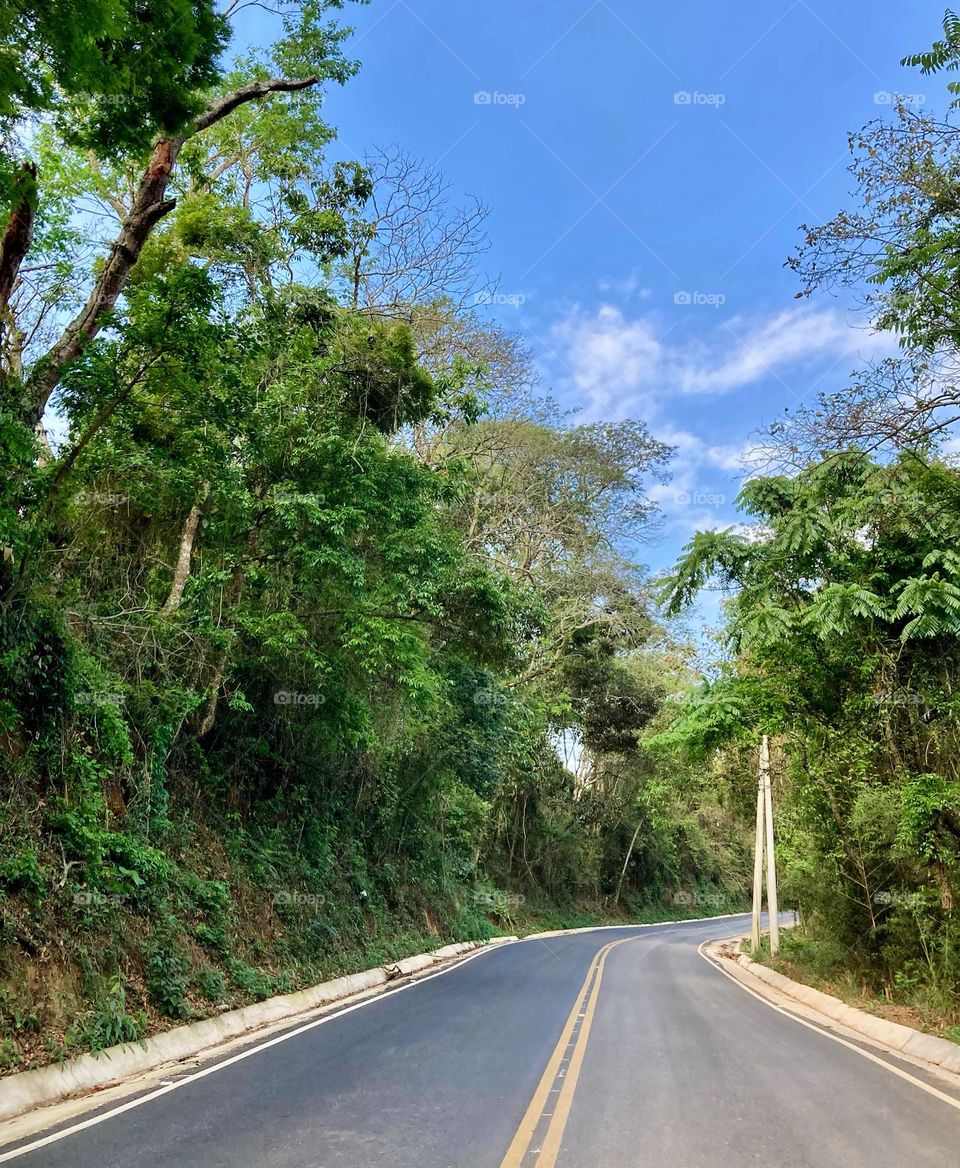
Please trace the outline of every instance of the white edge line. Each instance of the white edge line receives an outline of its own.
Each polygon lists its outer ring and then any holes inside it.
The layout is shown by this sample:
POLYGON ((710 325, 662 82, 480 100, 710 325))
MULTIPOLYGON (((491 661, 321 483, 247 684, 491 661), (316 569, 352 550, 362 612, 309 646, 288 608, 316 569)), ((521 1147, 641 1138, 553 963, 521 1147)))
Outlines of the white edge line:
POLYGON ((479 949, 443 969, 411 981, 406 984, 332 1011, 319 1018, 265 1041, 167 1085, 156 1089, 107 1111, 26 1145, 0 1154, 0 1163, 5 1163, 68 1137, 142 1105, 297 1036, 361 1008, 390 997, 459 968, 476 958, 506 947, 514 942, 479 949))
POLYGON ((458 969, 478 957, 527 941, 534 941, 543 936, 547 937, 608 930, 639 929, 698 923, 747 915, 740 913, 720 916, 630 925, 595 926, 540 934, 531 934, 516 941, 481 948, 439 971, 417 978, 402 986, 367 997, 360 1001, 332 1011, 319 1018, 260 1043, 169 1084, 155 1089, 104 1112, 7 1152, 0 1152, 0 1163, 7 1163, 95 1126, 273 1047, 361 1008, 383 1000, 458 969))
MULTIPOLYGON (((718 960, 708 956, 702 951, 705 945, 714 943, 715 938, 702 943, 697 950, 698 954, 713 968, 717 970, 739 987, 773 1009, 795 1022, 827 1038, 844 1046, 953 1107, 960 1111, 960 1100, 943 1092, 854 1043, 832 1032, 824 1026, 808 1021, 787 1009, 777 1004, 745 984, 728 972, 718 960)), ((895 1056, 896 1052, 889 1052, 895 1056)))

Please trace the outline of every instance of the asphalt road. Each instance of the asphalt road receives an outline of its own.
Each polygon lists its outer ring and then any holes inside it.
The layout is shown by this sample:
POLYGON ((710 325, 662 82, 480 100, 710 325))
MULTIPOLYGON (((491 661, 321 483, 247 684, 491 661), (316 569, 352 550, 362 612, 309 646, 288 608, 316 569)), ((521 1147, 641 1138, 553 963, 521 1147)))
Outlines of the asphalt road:
POLYGON ((585 933, 508 945, 267 1045, 198 1078, 185 1071, 178 1086, 119 1113, 105 1111, 83 1130, 53 1129, 61 1138, 33 1150, 5 1151, 20 1168, 552 1168, 717 1168, 743 1164, 802 1168, 960 1168, 960 1110, 858 1052, 778 1012, 734 984, 696 952, 700 941, 742 930, 745 922, 726 920, 585 933))

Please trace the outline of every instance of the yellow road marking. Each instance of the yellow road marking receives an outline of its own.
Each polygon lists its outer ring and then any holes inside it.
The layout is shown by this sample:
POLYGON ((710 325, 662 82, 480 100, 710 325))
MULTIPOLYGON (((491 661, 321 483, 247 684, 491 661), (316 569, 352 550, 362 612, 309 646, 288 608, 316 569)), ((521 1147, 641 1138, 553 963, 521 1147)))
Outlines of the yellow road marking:
POLYGON ((632 937, 608 943, 595 954, 573 1006, 532 1099, 499 1168, 521 1168, 529 1152, 536 1155, 535 1168, 554 1168, 573 1099, 597 1003, 604 965, 609 952, 614 948, 636 938, 632 937), (550 1121, 541 1148, 532 1150, 530 1146, 542 1120, 549 1117, 550 1121), (545 1110, 552 1101, 553 1111, 545 1110))

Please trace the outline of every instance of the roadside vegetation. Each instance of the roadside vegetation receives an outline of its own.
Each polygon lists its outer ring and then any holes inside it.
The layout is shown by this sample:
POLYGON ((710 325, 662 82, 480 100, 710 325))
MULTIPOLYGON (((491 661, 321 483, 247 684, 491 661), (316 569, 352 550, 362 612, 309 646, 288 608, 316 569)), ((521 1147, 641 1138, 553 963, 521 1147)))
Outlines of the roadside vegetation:
POLYGON ((537 927, 706 914, 744 907, 749 878, 749 768, 727 789, 724 761, 660 766, 643 741, 669 717, 666 695, 694 684, 690 648, 663 626, 640 557, 657 524, 649 493, 671 454, 639 421, 585 425, 562 413, 537 386, 524 345, 483 314, 493 286, 482 271, 485 207, 453 197, 436 171, 390 146, 344 161, 323 115, 324 93, 354 75, 338 0, 281 4, 274 43, 247 57, 230 53, 231 21, 206 0, 92 4, 56 13, 32 4, 0 24, 13 72, 0 70, 0 341, 0 1068, 9 1071, 143 1036, 152 1030, 442 944, 537 927), (154 23, 177 33, 150 40, 154 23))
MULTIPOLYGON (((652 581, 643 563, 659 519, 652 497, 673 453, 640 421, 582 424, 539 386, 525 345, 484 311, 496 288, 483 269, 485 207, 449 192, 442 175, 394 144, 345 160, 324 117, 324 94, 354 76, 341 0, 279 4, 272 43, 247 56, 231 49, 236 4, 220 15, 209 0, 100 1, 51 16, 42 4, 0 21, 0 38, 17 71, 0 70, 0 1070, 34 1066, 452 941, 557 927, 713 915, 749 906, 758 738, 771 736, 783 907, 799 909, 802 927, 784 943, 791 968, 910 1010, 951 1037, 960 1023, 960 549, 960 472, 954 466, 960 360, 960 135, 956 115, 900 106, 851 137, 857 205, 807 229, 794 263, 803 296, 837 287, 862 297, 865 325, 890 331, 900 349, 761 437, 768 462, 743 485, 741 528, 698 533, 667 581, 652 581), (707 587, 727 592, 718 664, 703 673, 678 619, 707 587), (143 30, 158 22, 177 31, 154 44, 143 30)), ((941 42, 908 63, 931 75, 960 67, 960 21, 948 13, 941 42)))
MULTIPOLYGON (((850 138, 856 204, 824 225, 805 227, 802 245, 791 262, 803 282, 801 296, 824 290, 850 290, 861 299, 865 325, 891 332, 899 349, 858 373, 849 388, 826 390, 817 405, 782 421, 764 439, 768 464, 742 488, 743 530, 697 534, 666 587, 667 609, 680 612, 705 586, 727 589, 726 663, 657 739, 663 750, 691 761, 725 756, 767 732, 774 740, 780 873, 788 906, 800 909, 802 927, 784 940, 784 956, 801 975, 910 1009, 929 1026, 960 1039, 960 692, 957 685, 960 660, 960 472, 956 467, 957 370, 960 365, 960 286, 957 279, 960 149, 955 81, 948 83, 952 103, 944 117, 898 102, 890 119, 872 123, 850 138)), ((904 60, 928 77, 960 66, 960 19, 949 13, 933 50, 904 60)))

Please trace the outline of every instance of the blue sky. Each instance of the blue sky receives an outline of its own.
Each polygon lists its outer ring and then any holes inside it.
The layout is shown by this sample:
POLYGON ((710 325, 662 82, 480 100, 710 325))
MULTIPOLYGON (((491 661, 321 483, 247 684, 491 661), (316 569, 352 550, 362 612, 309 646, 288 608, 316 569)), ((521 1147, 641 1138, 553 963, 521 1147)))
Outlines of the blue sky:
POLYGON ((732 524, 742 454, 758 441, 757 431, 788 407, 814 398, 819 388, 839 388, 858 359, 881 345, 837 298, 796 301, 797 278, 783 266, 804 222, 821 222, 849 201, 847 132, 889 112, 890 93, 920 95, 926 107, 944 108, 945 81, 899 67, 902 55, 927 48, 940 31, 944 2, 741 0, 736 4, 614 0, 487 0, 482 4, 433 0, 376 0, 368 7, 346 7, 356 31, 349 51, 364 63, 360 74, 327 102, 341 156, 358 157, 372 144, 398 144, 416 156, 439 163, 456 192, 478 196, 491 206, 489 267, 513 302, 488 309, 528 338, 548 391, 589 420, 639 417, 678 449, 673 482, 659 493, 667 518, 662 539, 642 555, 655 569, 668 566, 696 528, 732 524))

